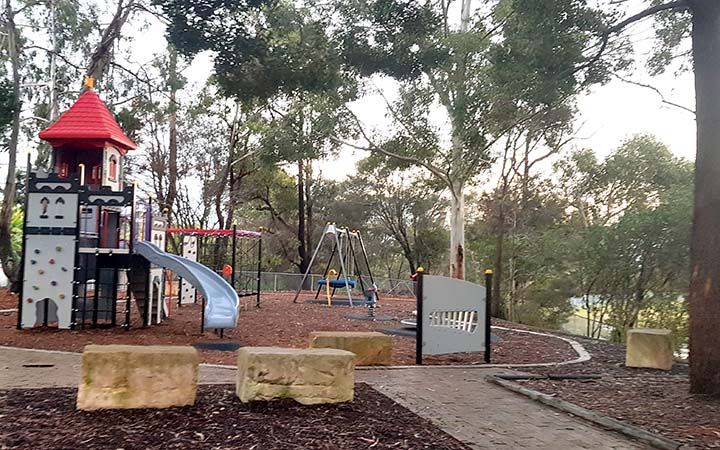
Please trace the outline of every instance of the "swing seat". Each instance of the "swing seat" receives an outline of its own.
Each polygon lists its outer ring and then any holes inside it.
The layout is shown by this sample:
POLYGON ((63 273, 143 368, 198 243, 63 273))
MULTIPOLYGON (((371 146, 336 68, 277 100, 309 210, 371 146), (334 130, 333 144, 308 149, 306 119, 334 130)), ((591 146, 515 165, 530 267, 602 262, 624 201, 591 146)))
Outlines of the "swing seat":
MULTIPOLYGON (((355 281, 351 280, 340 279, 336 279, 334 280, 330 280, 330 287, 335 288, 344 288, 346 285, 347 281, 347 285, 351 288, 355 288, 355 281)), ((318 281, 318 285, 321 286, 325 286, 326 284, 326 279, 322 279, 318 281)))

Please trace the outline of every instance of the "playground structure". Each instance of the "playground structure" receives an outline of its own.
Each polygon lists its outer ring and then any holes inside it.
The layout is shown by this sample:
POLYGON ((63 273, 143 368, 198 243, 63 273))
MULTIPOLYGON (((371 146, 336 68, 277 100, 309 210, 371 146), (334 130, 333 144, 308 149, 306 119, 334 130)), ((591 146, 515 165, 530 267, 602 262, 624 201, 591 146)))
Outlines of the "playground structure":
POLYGON ((353 306, 352 290, 358 285, 364 297, 364 301, 370 310, 370 314, 373 314, 378 301, 377 288, 371 270, 368 255, 361 234, 358 230, 350 230, 346 228, 339 227, 334 223, 327 223, 312 256, 307 269, 302 278, 292 301, 296 303, 312 269, 313 265, 326 239, 333 243, 333 248, 323 273, 325 278, 318 280, 318 286, 314 298, 317 300, 321 291, 326 288, 328 305, 331 305, 337 288, 346 290, 349 306, 353 306), (340 266, 339 273, 331 266, 336 255, 340 266), (368 276, 366 281, 363 277, 368 276), (363 264, 365 269, 363 274, 363 264))
MULTIPOLYGON (((164 252, 167 240, 166 221, 160 216, 155 217, 149 199, 143 211, 139 211, 135 185, 125 186, 123 179, 123 164, 126 153, 137 147, 123 132, 105 105, 92 88, 92 79, 87 79, 86 89, 71 107, 39 135, 53 147, 51 172, 32 171, 28 160, 28 180, 23 231, 21 268, 22 280, 18 304, 18 329, 55 324, 62 329, 116 326, 118 314, 124 317, 123 327, 130 328, 132 307, 138 308, 144 326, 159 323, 169 316, 169 305, 164 295, 164 269, 170 270, 203 296, 203 327, 220 329, 236 327, 240 299, 234 287, 213 270, 191 259, 164 252)), ((260 233, 235 230, 233 242, 239 234, 255 238, 260 249, 260 233)))
MULTIPOLYGON (((260 307, 260 299, 262 267, 262 232, 241 230, 234 225, 232 229, 220 230, 168 228, 166 234, 181 236, 179 252, 184 258, 198 262, 212 269, 219 274, 227 278, 240 297, 255 297, 255 306, 260 307), (256 275, 252 276, 253 271, 256 275)), ((197 302, 196 290, 188 281, 181 278, 179 284, 178 306, 197 302)))

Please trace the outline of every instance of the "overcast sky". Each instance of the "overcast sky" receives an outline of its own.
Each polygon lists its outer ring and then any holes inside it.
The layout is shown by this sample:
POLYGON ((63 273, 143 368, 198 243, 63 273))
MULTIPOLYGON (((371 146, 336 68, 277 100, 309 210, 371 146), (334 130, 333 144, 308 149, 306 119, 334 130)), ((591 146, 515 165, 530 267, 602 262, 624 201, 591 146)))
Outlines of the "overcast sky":
MULTIPOLYGON (((695 122, 693 113, 663 103, 660 95, 652 90, 615 79, 606 85, 594 87, 590 92, 581 96, 578 101, 579 112, 576 123, 578 139, 570 145, 577 147, 593 148, 600 156, 605 156, 625 139, 637 133, 653 133, 669 146, 675 155, 694 160, 695 150, 695 122)), ((677 74, 673 71, 657 77, 649 77, 642 62, 652 47, 652 26, 650 21, 644 21, 628 30, 635 47, 640 62, 633 73, 626 76, 633 81, 651 85, 657 88, 667 100, 694 109, 694 91, 692 74, 686 71, 677 74)), ((156 55, 165 50, 164 27, 158 22, 154 22, 147 28, 133 33, 133 42, 123 44, 130 53, 129 65, 137 66, 150 63, 156 55)), ((380 96, 376 95, 356 101, 351 107, 360 117, 368 129, 386 129, 389 122, 384 115, 384 102, 380 96)), ((341 179, 355 172, 355 162, 366 155, 361 151, 350 149, 342 149, 339 158, 321 163, 323 175, 335 179, 341 179)), ((192 84, 201 85, 212 71, 212 63, 207 55, 201 55, 183 72, 192 84)), ((392 82, 380 80, 375 84, 389 96, 393 95, 392 82)), ((630 0, 627 7, 631 10, 638 10, 645 2, 641 0, 630 0)))
MULTIPOLYGON (((652 133, 669 146, 674 154, 694 161, 696 147, 695 140, 695 119, 693 114, 683 109, 663 103, 662 99, 694 110, 694 92, 692 72, 671 69, 663 75, 651 77, 645 68, 644 61, 652 50, 653 36, 652 21, 646 20, 626 30, 634 44, 638 63, 632 73, 622 75, 631 81, 653 86, 661 92, 662 96, 653 90, 615 79, 605 85, 595 87, 588 93, 581 96, 578 101, 579 114, 576 121, 577 139, 570 145, 579 148, 591 148, 604 157, 624 140, 637 133, 652 133)), ((369 129, 387 130, 388 119, 384 116, 384 100, 378 94, 358 100, 351 106, 369 129)), ((323 175, 335 179, 341 179, 355 172, 354 162, 366 155, 361 151, 348 148, 340 151, 340 157, 323 163, 323 175)), ((149 61, 154 53, 162 51, 164 45, 162 25, 157 24, 147 31, 146 36, 133 52, 137 54, 137 61, 149 61)), ((185 74, 193 82, 202 83, 211 71, 212 64, 207 56, 203 55, 191 65, 185 74)), ((375 84, 387 94, 392 96, 393 91, 391 82, 380 80, 375 84)), ((642 0, 631 0, 627 4, 628 11, 639 11, 646 2, 642 0)))

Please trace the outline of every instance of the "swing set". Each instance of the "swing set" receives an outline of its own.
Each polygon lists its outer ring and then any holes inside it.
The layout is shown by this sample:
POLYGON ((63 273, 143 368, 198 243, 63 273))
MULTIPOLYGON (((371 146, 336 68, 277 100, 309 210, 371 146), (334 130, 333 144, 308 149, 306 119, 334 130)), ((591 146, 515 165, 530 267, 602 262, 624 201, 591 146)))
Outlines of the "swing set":
POLYGON ((371 271, 368 255, 360 231, 339 227, 334 223, 326 223, 322 236, 315 249, 307 269, 302 278, 292 303, 297 303, 298 298, 312 269, 314 263, 326 239, 334 244, 331 254, 323 273, 324 279, 318 280, 318 286, 314 298, 318 299, 320 293, 325 287, 328 305, 332 305, 332 300, 338 288, 344 288, 347 294, 349 305, 353 306, 352 290, 359 284, 361 292, 368 298, 372 297, 377 303, 377 289, 371 271), (331 266, 336 255, 340 266, 340 272, 336 272, 331 266), (370 284, 366 285, 361 264, 364 264, 370 284))

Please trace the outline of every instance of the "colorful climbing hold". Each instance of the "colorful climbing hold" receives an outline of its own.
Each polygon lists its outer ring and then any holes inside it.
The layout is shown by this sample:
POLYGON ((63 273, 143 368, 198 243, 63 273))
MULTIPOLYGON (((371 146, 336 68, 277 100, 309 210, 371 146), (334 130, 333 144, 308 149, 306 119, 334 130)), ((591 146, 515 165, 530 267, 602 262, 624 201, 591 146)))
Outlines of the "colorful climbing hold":
POLYGON ((62 251, 62 247, 60 246, 56 246, 56 248, 55 248, 57 252, 61 252, 62 251))
POLYGON ((32 260, 30 261, 32 265, 34 265, 38 262, 36 260, 32 260))
POLYGON ((25 301, 27 301, 27 303, 33 303, 33 299, 31 298, 29 298, 25 301))
POLYGON ((51 259, 48 261, 50 265, 55 264, 55 260, 54 259, 51 259))
POLYGON ((33 288, 35 290, 39 290, 39 286, 34 285, 33 288))
POLYGON ((46 272, 45 271, 41 269, 37 271, 39 272, 38 273, 41 275, 42 275, 46 272))
POLYGON ((34 249, 34 253, 36 254, 40 254, 40 249, 34 249))
POLYGON ((51 285, 53 286, 57 286, 58 282, 57 284, 57 281, 51 281, 51 285))
POLYGON ((69 270, 65 267, 61 267, 61 271, 63 272, 67 272, 69 270))
POLYGON ((59 297, 61 299, 65 299, 65 295, 64 294, 60 294, 59 297))

